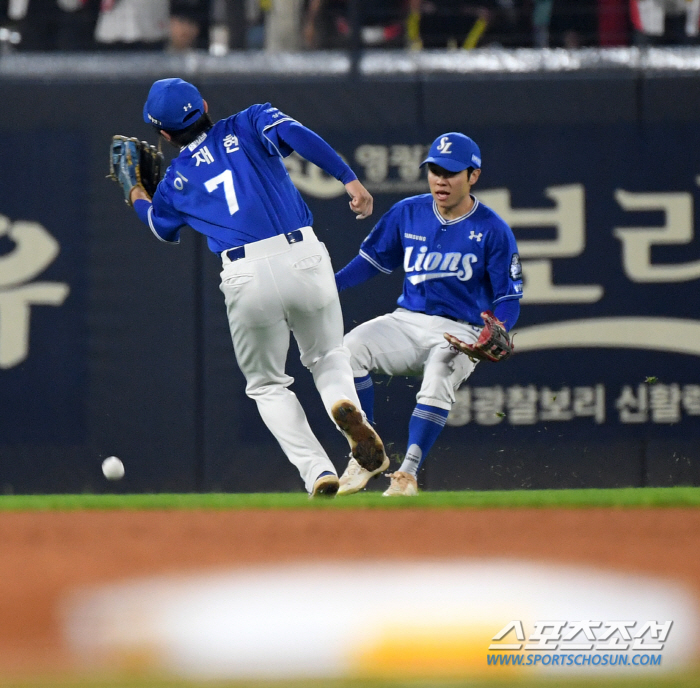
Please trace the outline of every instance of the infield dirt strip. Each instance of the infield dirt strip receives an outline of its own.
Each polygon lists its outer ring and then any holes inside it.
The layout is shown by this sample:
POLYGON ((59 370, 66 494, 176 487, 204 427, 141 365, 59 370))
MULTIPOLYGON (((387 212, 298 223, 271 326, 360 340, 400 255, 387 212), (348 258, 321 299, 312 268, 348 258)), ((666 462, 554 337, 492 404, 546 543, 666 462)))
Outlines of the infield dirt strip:
MULTIPOLYGON (((647 574, 679 581, 691 587, 700 600, 700 510, 691 508, 643 509, 524 509, 443 510, 413 509, 389 510, 255 510, 91 511, 3 513, 0 518, 0 674, 70 670, 72 662, 63 643, 57 607, 69 592, 83 586, 117 582, 153 574, 219 571, 250 564, 317 561, 506 558, 546 563, 580 564, 623 573, 647 574)), ((358 585, 371 585, 372 581, 358 581, 358 585)))

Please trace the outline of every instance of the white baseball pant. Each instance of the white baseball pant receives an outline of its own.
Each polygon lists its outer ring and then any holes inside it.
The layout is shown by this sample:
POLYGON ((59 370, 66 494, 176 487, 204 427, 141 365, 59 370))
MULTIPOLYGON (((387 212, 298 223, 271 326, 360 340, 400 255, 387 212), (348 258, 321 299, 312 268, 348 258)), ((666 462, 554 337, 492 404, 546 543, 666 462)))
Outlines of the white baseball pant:
POLYGON ((292 332, 299 347, 302 363, 310 370, 329 417, 333 404, 342 399, 349 399, 360 408, 360 403, 355 390, 349 351, 343 344, 343 320, 331 261, 325 245, 317 239, 311 227, 303 227, 303 241, 290 244, 284 234, 245 245, 245 258, 231 262, 224 253, 220 288, 224 295, 230 330, 237 362, 247 381, 246 394, 256 402, 260 415, 288 458, 298 469, 308 492, 322 471, 337 471, 309 426, 306 416, 295 394, 288 388, 294 379, 285 373, 285 364, 292 332))
POLYGON ((468 343, 476 343, 482 327, 400 308, 393 312, 373 319, 356 327, 345 336, 344 342, 351 352, 351 363, 354 376, 361 377, 373 372, 396 376, 414 376, 423 378, 417 397, 417 402, 450 411, 455 399, 455 391, 472 373, 476 364, 466 355, 455 352, 444 338, 443 333, 448 332, 468 343))

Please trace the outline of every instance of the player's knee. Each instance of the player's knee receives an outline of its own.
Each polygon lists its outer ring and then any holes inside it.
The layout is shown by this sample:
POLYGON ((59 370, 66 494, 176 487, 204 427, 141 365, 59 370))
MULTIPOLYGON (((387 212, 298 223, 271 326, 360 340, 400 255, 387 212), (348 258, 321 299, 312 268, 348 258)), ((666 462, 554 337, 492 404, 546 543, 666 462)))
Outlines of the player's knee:
POLYGON ((262 398, 276 395, 283 392, 291 384, 292 378, 282 380, 268 380, 248 381, 245 390, 246 395, 253 400, 259 400, 262 398))
POLYGON ((369 370, 370 360, 370 356, 368 348, 357 333, 357 328, 345 335, 343 343, 350 353, 350 359, 353 370, 369 370))
POLYGON ((417 403, 442 409, 448 411, 451 409, 455 399, 453 392, 452 394, 447 390, 442 391, 434 390, 427 392, 418 391, 420 392, 416 395, 417 403))
POLYGON ((302 364, 313 373, 317 371, 325 369, 329 367, 340 369, 347 365, 347 362, 350 358, 350 353, 346 346, 342 345, 325 352, 319 356, 312 357, 304 354, 301 358, 302 364))

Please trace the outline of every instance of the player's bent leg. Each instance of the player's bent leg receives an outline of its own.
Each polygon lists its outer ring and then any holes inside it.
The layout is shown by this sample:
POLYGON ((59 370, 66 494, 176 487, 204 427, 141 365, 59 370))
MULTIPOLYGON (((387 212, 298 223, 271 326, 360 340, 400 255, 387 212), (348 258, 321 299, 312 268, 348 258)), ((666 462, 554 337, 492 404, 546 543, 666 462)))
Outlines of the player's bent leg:
POLYGON ((399 321, 394 314, 390 313, 373 319, 358 326, 345 335, 343 342, 350 352, 352 372, 356 378, 363 377, 372 372, 389 375, 412 375, 422 370, 424 362, 429 350, 421 348, 417 343, 415 338, 403 322, 399 321))
POLYGON ((471 374, 477 365, 469 357, 461 353, 457 353, 441 344, 432 349, 425 364, 421 386, 416 396, 418 404, 437 407, 449 412, 455 400, 455 391, 471 374))
POLYGON ((349 360, 349 351, 341 345, 322 355, 310 364, 302 360, 311 372, 316 386, 328 415, 335 422, 332 412, 333 405, 340 400, 348 400, 359 407, 360 403, 355 387, 349 360))
POLYGON ((342 345, 342 315, 337 297, 323 308, 312 313, 296 310, 291 313, 291 325, 300 349, 302 361, 311 371, 327 412, 348 441, 353 459, 365 470, 374 475, 387 468, 389 464, 382 441, 363 413, 355 387, 348 349, 342 345))
POLYGON ((346 438, 349 444, 352 457, 364 470, 374 475, 387 468, 389 464, 389 460, 385 453, 383 442, 364 414, 355 390, 347 350, 343 347, 327 354, 314 363, 311 368, 316 386, 333 421, 346 438))
MULTIPOLYGON (((343 345, 343 317, 329 260, 328 275, 323 271, 318 276, 318 288, 320 292, 332 290, 330 296, 321 303, 307 306, 305 302, 301 304, 295 303, 287 306, 286 317, 300 350, 302 364, 310 370, 327 412, 333 420, 332 407, 338 400, 347 399, 359 406, 359 401, 355 388, 350 362, 350 353, 343 345)), ((313 279, 313 275, 304 275, 307 280, 313 279)))
MULTIPOLYGON (((417 342, 413 328, 397 318, 395 314, 389 314, 369 321, 355 328, 345 336, 344 341, 351 353, 351 361, 356 388, 366 414, 373 422, 373 413, 366 411, 372 409, 374 393, 370 371, 393 375, 410 375, 421 369, 428 350, 421 347, 417 342)), ((379 469, 367 470, 355 458, 351 458, 345 471, 341 476, 339 495, 353 494, 364 488, 372 477, 376 477, 390 466, 388 460, 379 469)))
POLYGON ((389 476, 392 481, 384 496, 411 496, 418 494, 416 481, 414 490, 413 482, 442 430, 445 424, 454 400, 454 391, 473 371, 475 364, 466 356, 451 351, 440 343, 432 349, 427 359, 422 383, 417 398, 418 402, 409 421, 409 434, 407 451, 403 462, 398 472, 389 476))
POLYGON ((289 343, 289 332, 286 323, 282 321, 271 326, 246 332, 235 331, 234 348, 239 366, 247 381, 246 394, 255 401, 261 417, 291 463, 297 467, 304 482, 307 492, 312 493, 317 479, 325 471, 335 474, 335 468, 309 426, 306 416, 296 396, 288 387, 294 380, 283 371, 289 343))
POLYGON ((411 375, 422 368, 423 360, 428 352, 416 344, 415 338, 407 331, 406 324, 397 320, 395 314, 388 314, 369 321, 360 325, 345 335, 344 344, 349 349, 355 386, 362 408, 371 424, 374 424, 374 386, 371 374, 373 372, 390 375, 411 375))

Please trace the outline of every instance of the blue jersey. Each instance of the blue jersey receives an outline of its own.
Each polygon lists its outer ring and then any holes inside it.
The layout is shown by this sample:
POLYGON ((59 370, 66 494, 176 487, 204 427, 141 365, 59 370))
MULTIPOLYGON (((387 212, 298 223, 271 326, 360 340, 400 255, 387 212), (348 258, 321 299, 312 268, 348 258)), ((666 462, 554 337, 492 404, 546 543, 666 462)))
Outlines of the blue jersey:
POLYGON ((149 226, 160 240, 178 243, 181 228, 186 225, 207 236, 209 248, 216 253, 237 246, 293 231, 312 224, 313 219, 310 211, 292 182, 282 159, 293 150, 276 136, 274 128, 283 122, 295 121, 268 104, 254 105, 228 118, 221 120, 183 149, 169 167, 154 196, 148 215, 149 226))
POLYGON ((382 272, 389 273, 403 265, 405 276, 403 290, 397 305, 409 310, 450 317, 478 325, 482 324, 480 312, 493 309, 494 305, 506 299, 522 298, 522 273, 516 242, 511 229, 495 212, 475 199, 473 208, 466 215, 454 220, 446 220, 440 215, 431 194, 425 194, 405 199, 395 204, 380 220, 361 246, 360 255, 382 272))

